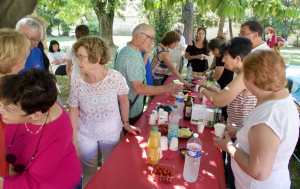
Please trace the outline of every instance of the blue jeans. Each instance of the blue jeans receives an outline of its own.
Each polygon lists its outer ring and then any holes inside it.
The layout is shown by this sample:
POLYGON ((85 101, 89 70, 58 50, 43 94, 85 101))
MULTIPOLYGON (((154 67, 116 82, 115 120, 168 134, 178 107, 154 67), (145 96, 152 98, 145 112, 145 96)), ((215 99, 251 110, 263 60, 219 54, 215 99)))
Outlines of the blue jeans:
POLYGON ((79 183, 74 189, 82 189, 82 176, 79 183))

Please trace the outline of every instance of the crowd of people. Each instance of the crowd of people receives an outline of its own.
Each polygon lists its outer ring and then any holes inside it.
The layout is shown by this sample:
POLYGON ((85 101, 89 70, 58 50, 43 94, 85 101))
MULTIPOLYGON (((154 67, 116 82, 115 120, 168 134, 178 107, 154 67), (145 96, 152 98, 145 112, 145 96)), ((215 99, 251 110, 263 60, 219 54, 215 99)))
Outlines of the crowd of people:
POLYGON ((281 38, 276 36, 273 27, 265 30, 267 42, 262 41, 263 29, 258 21, 248 21, 241 25, 239 36, 227 41, 226 35, 228 30, 222 35, 208 41, 206 37, 206 28, 200 27, 196 32, 195 39, 187 44, 183 35, 185 26, 181 23, 175 24, 174 31, 167 32, 154 50, 155 31, 151 26, 143 23, 136 26, 132 33, 132 40, 119 48, 114 58, 114 69, 104 67, 110 60, 110 50, 105 41, 98 36, 90 35, 88 27, 84 25, 77 26, 75 30, 76 42, 68 48, 66 53, 60 50, 59 43, 54 40, 50 42, 49 51, 46 57, 42 42, 45 38, 47 23, 43 18, 29 15, 18 22, 15 29, 0 29, 0 115, 0 189, 29 188, 63 188, 78 189, 86 186, 97 170, 98 162, 98 146, 101 151, 103 164, 117 146, 121 137, 126 133, 136 135, 142 131, 139 127, 133 126, 143 113, 146 96, 151 100, 155 95, 180 93, 184 86, 190 89, 190 84, 181 75, 185 58, 193 68, 192 76, 203 76, 214 70, 213 79, 219 83, 221 91, 206 87, 206 78, 200 82, 199 91, 215 106, 222 107, 226 131, 223 139, 214 138, 215 145, 223 151, 226 180, 229 188, 289 188, 291 183, 289 175, 288 164, 299 136, 299 114, 291 96, 285 89, 287 82, 285 74, 285 63, 278 52, 288 44, 281 38), (55 75, 68 75, 71 86, 68 100, 69 112, 65 111, 57 95, 55 75), (183 85, 173 84, 163 85, 169 75, 174 75, 183 85), (209 67, 208 60, 212 58, 213 62, 209 67), (153 57, 148 57, 153 50, 153 57))

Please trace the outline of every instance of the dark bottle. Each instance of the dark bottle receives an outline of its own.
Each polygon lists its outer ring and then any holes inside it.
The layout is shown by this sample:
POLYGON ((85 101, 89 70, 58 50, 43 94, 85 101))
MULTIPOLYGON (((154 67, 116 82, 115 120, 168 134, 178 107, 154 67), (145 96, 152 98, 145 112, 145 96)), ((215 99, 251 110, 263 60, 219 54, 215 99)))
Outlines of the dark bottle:
POLYGON ((191 119, 192 109, 192 103, 193 105, 192 101, 191 92, 188 92, 188 97, 186 103, 185 101, 184 112, 184 120, 189 120, 191 119))

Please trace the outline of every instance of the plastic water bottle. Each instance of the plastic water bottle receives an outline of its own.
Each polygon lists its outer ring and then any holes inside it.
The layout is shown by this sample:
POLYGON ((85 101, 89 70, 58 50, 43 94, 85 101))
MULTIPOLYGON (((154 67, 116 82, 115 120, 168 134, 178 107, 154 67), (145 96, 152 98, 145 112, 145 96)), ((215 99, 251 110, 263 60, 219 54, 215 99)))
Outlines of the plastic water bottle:
POLYGON ((179 127, 178 123, 180 118, 179 119, 179 115, 177 111, 177 106, 175 103, 173 110, 170 115, 169 118, 169 126, 168 143, 170 144, 172 138, 174 137, 178 138, 178 131, 179 127))
POLYGON ((185 165, 184 163, 183 177, 186 181, 192 183, 196 181, 197 180, 199 171, 200 163, 202 148, 202 143, 198 137, 198 133, 194 133, 192 138, 188 140, 186 152, 185 165))
POLYGON ((179 119, 183 118, 182 117, 184 105, 184 96, 183 92, 179 92, 176 96, 175 103, 176 106, 177 104, 177 111, 179 115, 179 119))
POLYGON ((189 82, 190 83, 192 79, 192 67, 190 63, 187 70, 187 82, 189 82))

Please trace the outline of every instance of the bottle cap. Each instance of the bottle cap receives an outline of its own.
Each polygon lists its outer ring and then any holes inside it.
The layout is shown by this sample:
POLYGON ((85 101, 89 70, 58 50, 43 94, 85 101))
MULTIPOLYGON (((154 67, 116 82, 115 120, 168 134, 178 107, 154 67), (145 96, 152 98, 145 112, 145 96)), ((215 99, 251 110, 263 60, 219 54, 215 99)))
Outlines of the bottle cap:
POLYGON ((152 129, 152 131, 158 131, 158 127, 157 126, 153 126, 152 129))
POLYGON ((188 96, 191 96, 191 91, 189 91, 188 94, 188 96))
POLYGON ((173 107, 176 108, 178 107, 175 103, 173 107))
POLYGON ((193 136, 194 138, 198 138, 198 133, 194 133, 193 136))

